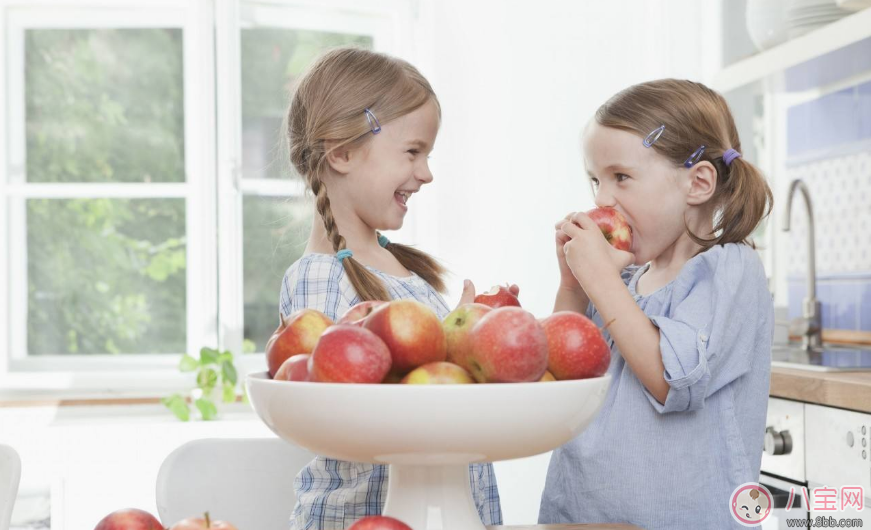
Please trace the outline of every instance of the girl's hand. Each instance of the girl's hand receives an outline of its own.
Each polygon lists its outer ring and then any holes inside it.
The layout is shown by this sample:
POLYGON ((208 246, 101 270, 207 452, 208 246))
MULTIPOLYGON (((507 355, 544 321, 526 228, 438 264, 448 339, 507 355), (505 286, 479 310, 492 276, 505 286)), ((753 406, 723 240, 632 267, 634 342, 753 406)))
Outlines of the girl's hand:
POLYGON ((571 212, 555 224, 555 234, 556 252, 560 276, 560 288, 565 290, 576 291, 582 288, 574 275, 566 260, 565 245, 572 239, 562 229, 565 224, 570 224, 575 212, 571 212))
POLYGON ((635 262, 634 254, 615 249, 608 243, 597 224, 593 221, 583 211, 572 215, 571 222, 564 224, 561 229, 571 240, 566 243, 563 248, 566 262, 577 280, 583 286, 590 285, 597 278, 616 273, 618 277, 622 269, 635 262))
MULTIPOLYGON (((464 280, 464 288, 457 306, 462 305, 468 303, 473 303, 476 295, 475 290, 473 283, 469 280, 464 280)), ((508 286, 510 292, 516 296, 520 295, 519 294, 519 287, 513 283, 512 285, 508 286)))

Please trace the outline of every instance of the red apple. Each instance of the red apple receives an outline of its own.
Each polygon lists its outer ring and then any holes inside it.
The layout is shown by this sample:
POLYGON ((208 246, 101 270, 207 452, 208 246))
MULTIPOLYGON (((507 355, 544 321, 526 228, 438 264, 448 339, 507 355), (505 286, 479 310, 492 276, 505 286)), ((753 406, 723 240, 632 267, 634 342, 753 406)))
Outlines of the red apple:
POLYGON ((432 362, 446 361, 446 338, 439 319, 429 307, 417 301, 409 299, 401 299, 392 301, 375 309, 365 321, 364 328, 373 332, 387 344, 392 357, 392 371, 402 376, 417 367, 432 362))
POLYGON ((238 530, 237 527, 229 523, 222 521, 212 521, 207 511, 204 518, 187 518, 174 524, 169 530, 238 530))
POLYGON ((368 516, 359 520, 350 526, 348 530, 412 530, 411 527, 400 521, 394 518, 386 516, 368 516))
POLYGON ((320 312, 312 309, 303 309, 291 314, 284 322, 284 329, 279 329, 268 342, 266 348, 266 356, 270 378, 273 377, 284 362, 293 355, 304 353, 311 353, 323 332, 334 323, 327 316, 320 312))
POLYGON ((471 348, 469 340, 470 331, 481 318, 493 309, 489 306, 478 303, 467 303, 459 306, 448 315, 441 324, 446 338, 447 355, 446 360, 469 370, 468 355, 471 348))
POLYGON ((308 364, 311 354, 297 354, 287 359, 276 372, 274 380, 297 381, 306 381, 309 375, 308 364))
POLYGON ((624 251, 628 251, 631 245, 632 237, 631 229, 627 222, 621 213, 614 208, 606 207, 604 208, 596 208, 587 212, 587 215, 598 225, 606 239, 614 248, 624 251))
POLYGON ((309 380, 319 382, 354 383, 381 383, 391 369, 391 354, 386 344, 372 332, 362 327, 344 324, 332 326, 323 333, 316 345, 309 361, 309 380))
POLYGON ((502 307, 487 313, 473 328, 470 335, 471 351, 469 358, 470 372, 479 383, 488 382, 494 383, 507 382, 529 382, 538 381, 547 369, 548 352, 546 335, 541 325, 532 314, 518 307, 502 307))
POLYGON ((471 384, 476 382, 465 369, 455 364, 448 362, 436 362, 423 365, 409 372, 400 382, 404 384, 471 384))
POLYGON ((352 307, 342 315, 336 323, 339 324, 345 324, 362 325, 365 318, 375 309, 380 306, 388 302, 383 301, 365 301, 357 304, 352 307))
POLYGON ((544 375, 539 379, 539 382, 543 382, 556 381, 556 379, 550 371, 545 371, 544 375))
POLYGON ((164 530, 163 526, 157 518, 145 511, 133 508, 114 511, 102 519, 97 525, 94 530, 164 530))
POLYGON ((580 379, 598 377, 604 374, 609 367, 611 356, 610 351, 598 327, 587 317, 579 313, 568 311, 562 311, 553 314, 543 320, 543 326, 548 342, 548 369, 557 380, 580 379))
POLYGON ((479 294, 474 298, 474 302, 486 305, 492 308, 496 308, 508 306, 520 307, 520 301, 507 287, 499 285, 501 286, 493 286, 489 292, 479 294))

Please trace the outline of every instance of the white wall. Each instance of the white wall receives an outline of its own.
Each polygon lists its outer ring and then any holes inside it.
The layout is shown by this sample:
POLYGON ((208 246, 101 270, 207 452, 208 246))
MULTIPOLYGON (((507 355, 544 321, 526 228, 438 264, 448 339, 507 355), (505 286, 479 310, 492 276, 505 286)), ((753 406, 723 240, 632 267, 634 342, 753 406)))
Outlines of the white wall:
POLYGON ((553 224, 568 212, 594 207, 579 148, 582 127, 601 103, 618 90, 641 81, 670 76, 703 79, 719 66, 718 4, 715 0, 489 1, 435 0, 421 3, 422 25, 432 27, 432 48, 418 54, 419 64, 433 84, 443 108, 443 123, 433 155, 434 183, 411 202, 417 245, 443 259, 456 276, 451 286, 456 301, 463 277, 472 279, 480 292, 497 283, 512 282, 522 286, 521 303, 537 315, 549 313, 558 279, 554 258, 553 224))

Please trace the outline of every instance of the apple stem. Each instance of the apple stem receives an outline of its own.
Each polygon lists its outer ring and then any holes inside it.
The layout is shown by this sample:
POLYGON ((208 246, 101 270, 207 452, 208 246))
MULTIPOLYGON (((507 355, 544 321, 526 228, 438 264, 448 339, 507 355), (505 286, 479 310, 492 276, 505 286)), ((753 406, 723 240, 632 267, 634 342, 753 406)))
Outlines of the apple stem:
POLYGON ((608 323, 604 325, 602 329, 603 331, 608 329, 616 320, 616 316, 615 318, 612 318, 608 323))
POLYGON ((211 525, 209 513, 207 510, 204 515, 205 515, 206 524, 206 528, 211 528, 211 525))

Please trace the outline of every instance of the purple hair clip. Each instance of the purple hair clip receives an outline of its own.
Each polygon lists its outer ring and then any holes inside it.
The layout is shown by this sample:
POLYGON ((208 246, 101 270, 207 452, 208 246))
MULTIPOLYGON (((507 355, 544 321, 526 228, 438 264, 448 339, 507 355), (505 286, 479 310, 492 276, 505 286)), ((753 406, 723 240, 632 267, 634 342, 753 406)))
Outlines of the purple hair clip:
POLYGON ((733 161, 737 158, 741 157, 743 155, 735 149, 729 148, 723 155, 723 159, 726 166, 730 166, 733 161))
POLYGON ((705 145, 702 145, 697 149, 685 160, 683 164, 685 168, 690 168, 700 160, 704 152, 706 147, 705 145))
POLYGON ((664 131, 666 126, 663 124, 649 133, 647 137, 643 141, 643 145, 647 148, 649 148, 660 138, 664 131))
POLYGON ((377 134, 381 132, 381 127, 379 122, 375 116, 370 109, 366 108, 365 107, 364 112, 370 127, 373 134, 377 134))

